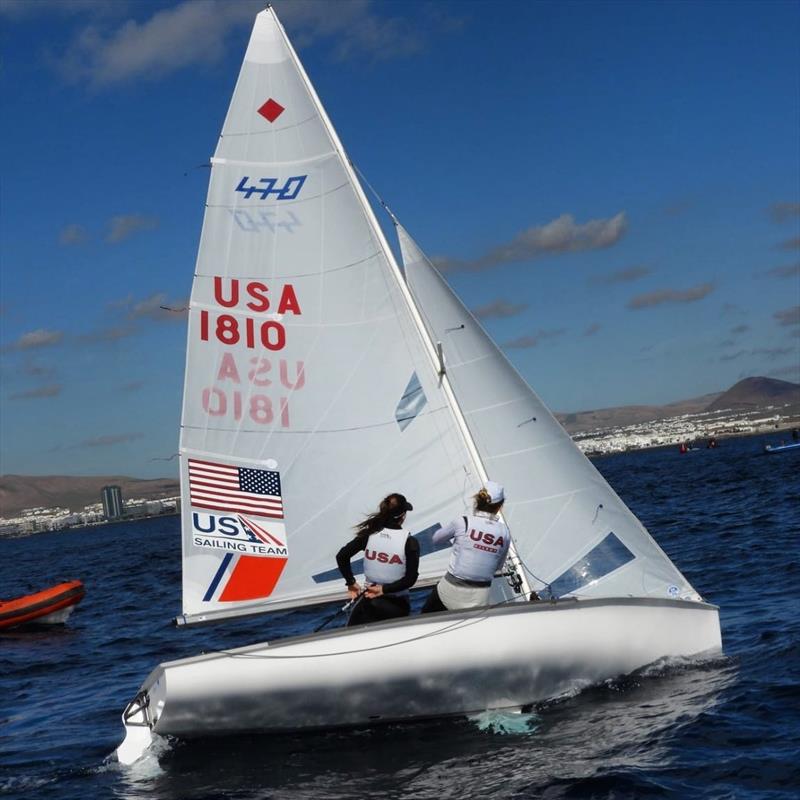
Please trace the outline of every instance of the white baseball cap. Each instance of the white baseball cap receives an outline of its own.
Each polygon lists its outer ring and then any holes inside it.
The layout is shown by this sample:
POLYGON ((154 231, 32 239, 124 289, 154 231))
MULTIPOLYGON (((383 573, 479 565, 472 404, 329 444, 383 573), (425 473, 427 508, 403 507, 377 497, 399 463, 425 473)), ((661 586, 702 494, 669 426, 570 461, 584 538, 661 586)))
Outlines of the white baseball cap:
POLYGON ((487 481, 484 487, 490 496, 490 500, 493 504, 504 500, 504 490, 503 486, 496 482, 492 481, 487 481))

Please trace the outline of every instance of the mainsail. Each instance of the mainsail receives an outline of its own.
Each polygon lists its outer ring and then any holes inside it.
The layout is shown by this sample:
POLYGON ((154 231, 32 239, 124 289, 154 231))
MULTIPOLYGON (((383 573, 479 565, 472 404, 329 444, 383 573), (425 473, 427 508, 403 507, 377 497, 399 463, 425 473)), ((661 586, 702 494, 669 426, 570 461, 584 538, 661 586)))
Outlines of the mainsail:
POLYGON ((215 154, 191 299, 181 436, 181 470, 183 513, 183 622, 190 622, 258 610, 284 608, 341 597, 344 589, 333 558, 358 521, 389 492, 404 492, 415 506, 407 522, 422 542, 421 579, 434 579, 446 570, 447 552, 434 552, 429 545, 431 530, 464 510, 464 499, 479 486, 478 472, 437 374, 434 356, 392 257, 329 121, 272 10, 259 13, 215 154))
POLYGON ((533 587, 556 596, 571 595, 590 597, 674 597, 698 599, 695 591, 573 441, 464 305, 402 226, 397 225, 405 271, 413 295, 431 337, 441 343, 448 377, 481 459, 490 476, 505 485, 507 498, 504 513, 514 536, 518 554, 529 571, 533 587))

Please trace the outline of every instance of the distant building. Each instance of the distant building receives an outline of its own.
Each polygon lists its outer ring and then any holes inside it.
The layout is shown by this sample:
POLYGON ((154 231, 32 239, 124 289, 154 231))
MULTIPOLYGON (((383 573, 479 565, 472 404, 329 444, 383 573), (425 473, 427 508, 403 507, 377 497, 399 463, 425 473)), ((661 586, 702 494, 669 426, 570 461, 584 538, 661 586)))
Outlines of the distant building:
POLYGON ((105 516, 108 520, 121 518, 124 513, 124 508, 120 486, 107 486, 102 488, 102 503, 105 516))

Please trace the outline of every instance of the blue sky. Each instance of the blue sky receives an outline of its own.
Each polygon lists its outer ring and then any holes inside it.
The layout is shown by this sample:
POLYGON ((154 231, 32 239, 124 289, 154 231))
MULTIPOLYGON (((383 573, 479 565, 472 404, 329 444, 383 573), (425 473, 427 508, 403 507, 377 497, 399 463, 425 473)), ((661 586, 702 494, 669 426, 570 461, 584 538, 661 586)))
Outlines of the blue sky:
MULTIPOLYGON (((796 2, 407 2, 288 0, 274 3, 351 157, 426 252, 439 260, 449 280, 547 404, 556 411, 672 401, 724 389, 750 374, 800 381, 800 5, 796 2)), ((161 305, 183 306, 189 296, 208 178, 204 165, 213 151, 259 2, 206 0, 175 2, 0 0, 3 165, 1 174, 0 429, 3 473, 174 476, 180 410, 186 319, 160 310, 161 305)))

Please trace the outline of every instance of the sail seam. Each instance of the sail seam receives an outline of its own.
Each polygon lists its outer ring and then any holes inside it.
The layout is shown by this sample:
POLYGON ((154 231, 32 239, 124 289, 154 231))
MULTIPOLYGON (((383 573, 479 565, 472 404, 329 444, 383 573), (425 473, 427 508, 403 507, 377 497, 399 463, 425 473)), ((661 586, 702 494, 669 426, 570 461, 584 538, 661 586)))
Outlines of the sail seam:
POLYGON ((276 127, 270 130, 262 131, 230 132, 223 131, 222 136, 224 138, 243 137, 248 136, 259 137, 274 136, 275 134, 299 128, 316 119, 321 117, 316 113, 306 118, 298 121, 291 125, 287 125, 282 127, 276 127))
POLYGON ((307 164, 317 161, 321 161, 337 155, 336 151, 332 150, 324 153, 305 158, 272 162, 270 161, 259 161, 240 159, 234 159, 212 156, 210 163, 214 165, 251 166, 283 166, 291 164, 307 164))
POLYGON ((588 491, 595 487, 587 486, 571 490, 568 492, 559 493, 551 495, 521 500, 514 500, 513 507, 528 504, 537 503, 564 498, 571 498, 578 494, 588 491))
POLYGON ((519 450, 496 454, 487 456, 487 458, 494 460, 531 452, 537 450, 544 449, 562 444, 561 440, 556 440, 554 441, 530 447, 519 450))
POLYGON ((524 398, 521 394, 513 398, 493 404, 464 411, 465 415, 475 414, 513 404, 519 400, 524 398))
MULTIPOLYGON (((394 417, 391 421, 345 428, 323 429, 310 429, 276 430, 270 431, 270 435, 277 434, 286 434, 290 435, 318 433, 332 434, 379 428, 398 424, 394 417)), ((200 426, 182 425, 183 430, 212 430, 218 432, 258 433, 263 435, 265 431, 261 428, 229 428, 218 427, 208 428, 200 426)), ((448 410, 446 406, 441 406, 416 414, 417 418, 448 410)))
MULTIPOLYGON (((314 272, 294 274, 276 275, 268 276, 272 280, 280 280, 310 277, 338 272, 357 267, 383 255, 382 251, 376 251, 372 254, 360 260, 348 264, 314 272)), ((263 274, 255 275, 238 274, 234 277, 241 279, 264 279, 263 274)), ((215 275, 196 272, 194 277, 207 278, 217 277, 215 275)))
MULTIPOLYGON (((300 199, 289 200, 285 199, 272 203, 261 201, 260 208, 274 209, 286 207, 293 205, 298 205, 311 202, 335 193, 349 186, 349 183, 345 182, 333 188, 326 192, 311 196, 306 196, 300 199)), ((207 203, 207 208, 233 210, 248 210, 239 205, 231 205, 207 203)))
MULTIPOLYGON (((374 317, 363 320, 358 320, 347 322, 323 322, 315 323, 311 322, 305 323, 293 323, 293 328, 298 329, 315 329, 355 327, 363 325, 371 325, 396 319, 396 315, 386 315, 378 317, 374 317)), ((216 306, 197 303, 192 307, 198 309, 214 309, 216 306)), ((246 316, 246 313, 238 312, 240 313, 230 314, 232 316, 246 316)))
POLYGON ((458 362, 454 363, 448 363, 448 369, 453 370, 465 366, 471 365, 483 360, 491 358, 491 354, 486 354, 476 358, 465 361, 458 362))

